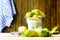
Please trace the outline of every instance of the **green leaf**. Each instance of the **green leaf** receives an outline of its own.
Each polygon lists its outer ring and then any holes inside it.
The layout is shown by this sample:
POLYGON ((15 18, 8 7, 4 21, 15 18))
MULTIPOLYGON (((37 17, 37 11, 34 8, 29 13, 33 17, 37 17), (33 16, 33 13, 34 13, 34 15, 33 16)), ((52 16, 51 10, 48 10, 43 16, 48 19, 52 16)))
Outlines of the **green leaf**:
POLYGON ((58 26, 54 26, 56 27, 52 28, 51 33, 53 33, 57 30, 58 26))

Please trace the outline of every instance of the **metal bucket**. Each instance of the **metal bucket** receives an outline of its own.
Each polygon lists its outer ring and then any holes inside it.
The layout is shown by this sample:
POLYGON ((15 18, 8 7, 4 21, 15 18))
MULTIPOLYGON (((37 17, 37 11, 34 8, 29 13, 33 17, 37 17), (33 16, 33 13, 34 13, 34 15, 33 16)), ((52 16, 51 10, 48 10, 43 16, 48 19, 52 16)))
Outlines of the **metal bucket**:
POLYGON ((28 26, 28 30, 29 29, 41 28, 43 27, 43 20, 42 19, 44 18, 40 18, 37 20, 33 20, 29 18, 26 19, 26 21, 28 26))

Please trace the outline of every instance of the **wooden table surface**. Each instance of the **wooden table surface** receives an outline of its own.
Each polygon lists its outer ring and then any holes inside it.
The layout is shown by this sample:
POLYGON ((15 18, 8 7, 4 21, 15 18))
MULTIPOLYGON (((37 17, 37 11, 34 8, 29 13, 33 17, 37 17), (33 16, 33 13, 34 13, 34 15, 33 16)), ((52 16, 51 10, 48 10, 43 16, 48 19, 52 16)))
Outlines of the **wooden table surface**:
POLYGON ((56 35, 54 35, 51 37, 18 37, 18 35, 9 33, 0 33, 0 40, 60 40, 60 34, 56 35))

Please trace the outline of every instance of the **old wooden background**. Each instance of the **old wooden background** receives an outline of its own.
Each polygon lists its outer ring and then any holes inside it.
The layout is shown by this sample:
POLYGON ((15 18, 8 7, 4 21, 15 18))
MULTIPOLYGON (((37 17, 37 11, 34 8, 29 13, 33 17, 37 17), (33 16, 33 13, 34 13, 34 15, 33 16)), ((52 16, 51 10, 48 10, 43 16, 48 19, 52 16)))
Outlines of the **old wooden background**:
POLYGON ((15 5, 17 13, 14 17, 14 21, 12 23, 11 27, 7 28, 4 28, 3 32, 8 32, 17 31, 17 30, 19 26, 26 26, 27 25, 24 17, 26 13, 26 12, 31 11, 33 9, 38 9, 44 12, 46 16, 44 22, 44 26, 50 29, 55 26, 58 25, 58 30, 60 30, 60 0, 14 0, 15 5))

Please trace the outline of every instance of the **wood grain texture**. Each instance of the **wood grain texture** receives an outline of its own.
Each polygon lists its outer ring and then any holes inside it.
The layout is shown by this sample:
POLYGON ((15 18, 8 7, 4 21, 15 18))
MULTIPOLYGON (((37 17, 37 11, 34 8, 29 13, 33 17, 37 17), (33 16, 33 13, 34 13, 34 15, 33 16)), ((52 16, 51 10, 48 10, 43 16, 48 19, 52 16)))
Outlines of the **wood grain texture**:
POLYGON ((21 0, 21 17, 22 21, 21 19, 22 23, 21 21, 22 26, 26 26, 25 14, 26 14, 27 10, 27 0, 23 1, 25 0, 21 0))
POLYGON ((56 11, 57 13, 56 8, 57 10, 57 4, 56 6, 57 0, 51 0, 51 7, 50 5, 51 9, 51 12, 50 10, 51 16, 51 28, 55 26, 57 26, 57 17, 56 19, 57 16, 56 11), (54 3, 53 4, 53 2, 54 2, 54 3))
POLYGON ((30 12, 33 8, 34 10, 34 0, 27 0, 27 11, 30 12))
POLYGON ((32 10, 33 9, 38 9, 45 13, 46 16, 44 20, 44 27, 46 27, 50 29, 54 26, 56 26, 58 23, 59 28, 58 26, 58 30, 60 30, 60 1, 58 0, 14 0, 15 5, 17 13, 16 14, 14 17, 14 19, 10 28, 6 28, 5 27, 4 32, 8 32, 17 31, 18 27, 21 26, 27 26, 27 25, 26 21, 24 17, 26 13, 27 12, 32 10))
POLYGON ((57 21, 58 29, 60 32, 60 0, 57 0, 57 21))
POLYGON ((45 16, 46 14, 45 21, 45 27, 49 28, 50 30, 51 24, 51 20, 50 16, 51 18, 50 8, 51 4, 51 0, 46 0, 45 3, 46 1, 45 6, 45 16))
POLYGON ((34 0, 34 9, 39 9, 39 0, 34 0))
POLYGON ((21 0, 16 0, 15 2, 16 6, 17 14, 16 12, 15 21, 16 19, 15 24, 15 31, 17 31, 18 27, 21 26, 21 0))

